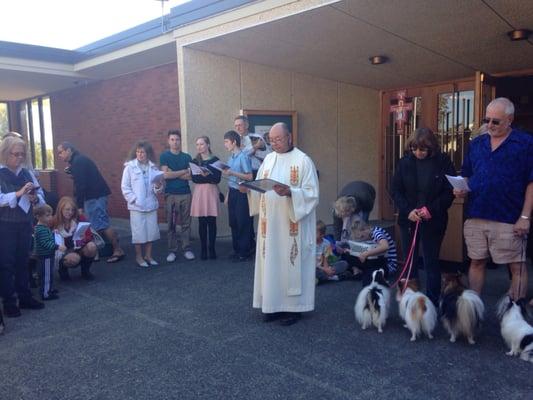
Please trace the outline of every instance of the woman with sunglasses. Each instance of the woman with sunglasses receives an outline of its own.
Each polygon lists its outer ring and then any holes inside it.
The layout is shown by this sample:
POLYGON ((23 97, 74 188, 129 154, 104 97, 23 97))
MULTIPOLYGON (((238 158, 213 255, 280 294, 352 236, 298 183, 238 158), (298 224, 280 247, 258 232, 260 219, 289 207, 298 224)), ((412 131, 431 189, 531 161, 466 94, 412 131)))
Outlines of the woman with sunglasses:
POLYGON ((21 138, 13 136, 6 136, 0 143, 0 269, 0 295, 3 300, 4 312, 7 317, 17 317, 21 315, 20 308, 35 309, 43 308, 44 304, 34 299, 30 290, 27 268, 32 240, 32 227, 33 219, 32 206, 39 203, 44 204, 44 195, 37 182, 27 158, 27 145, 21 138))
POLYGON ((426 275, 426 294, 437 307, 441 289, 441 274, 439 262, 440 247, 447 227, 448 217, 448 209, 454 200, 453 189, 444 175, 456 175, 455 169, 448 155, 441 152, 436 135, 428 128, 418 128, 407 141, 406 149, 407 153, 399 162, 393 178, 392 189, 394 202, 399 211, 398 222, 400 228, 403 256, 407 257, 415 229, 416 224, 419 223, 417 239, 413 257, 413 266, 410 279, 418 278, 418 242, 422 247, 424 268, 426 275))

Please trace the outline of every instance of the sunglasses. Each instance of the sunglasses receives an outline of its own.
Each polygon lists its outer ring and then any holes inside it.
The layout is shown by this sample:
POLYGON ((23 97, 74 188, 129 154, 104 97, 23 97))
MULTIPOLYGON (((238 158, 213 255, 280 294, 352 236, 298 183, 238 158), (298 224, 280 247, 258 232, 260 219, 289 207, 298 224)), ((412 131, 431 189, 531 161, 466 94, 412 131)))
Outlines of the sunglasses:
POLYGON ((20 158, 22 158, 26 157, 26 153, 22 152, 11 152, 10 154, 14 156, 15 157, 20 158))
POLYGON ((414 145, 410 147, 411 151, 416 151, 418 150, 422 152, 427 152, 428 150, 428 148, 424 147, 420 147, 416 145, 414 145))
POLYGON ((498 126, 502 121, 499 119, 487 118, 483 118, 482 121, 483 124, 488 124, 492 122, 493 125, 498 126))

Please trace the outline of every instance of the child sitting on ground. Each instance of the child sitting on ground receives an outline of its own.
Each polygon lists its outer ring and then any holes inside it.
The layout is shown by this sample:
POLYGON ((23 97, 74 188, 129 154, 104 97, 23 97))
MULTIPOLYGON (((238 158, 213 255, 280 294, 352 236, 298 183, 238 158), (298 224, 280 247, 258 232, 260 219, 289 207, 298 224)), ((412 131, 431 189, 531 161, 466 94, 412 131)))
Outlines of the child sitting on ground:
POLYGON ((318 220, 316 224, 316 275, 317 283, 323 282, 328 280, 332 280, 336 281, 340 279, 339 275, 343 274, 347 270, 348 264, 346 261, 340 260, 333 262, 334 257, 331 245, 325 238, 326 230, 326 226, 323 221, 318 220))
POLYGON ((372 280, 372 272, 380 268, 384 269, 386 278, 395 272, 397 267, 397 255, 395 242, 389 234, 382 228, 375 226, 373 227, 361 221, 352 231, 350 240, 357 241, 371 241, 377 244, 377 246, 362 252, 357 256, 349 254, 349 247, 337 246, 336 249, 341 255, 342 260, 346 261, 351 268, 355 276, 361 276, 363 287, 369 285, 372 280))
POLYGON ((40 279, 40 293, 42 300, 51 300, 58 299, 57 291, 53 289, 53 271, 55 250, 66 251, 66 246, 56 244, 54 234, 50 228, 53 216, 52 217, 53 210, 48 204, 43 204, 38 206, 34 207, 33 212, 37 222, 34 231, 34 251, 38 259, 38 271, 40 279))

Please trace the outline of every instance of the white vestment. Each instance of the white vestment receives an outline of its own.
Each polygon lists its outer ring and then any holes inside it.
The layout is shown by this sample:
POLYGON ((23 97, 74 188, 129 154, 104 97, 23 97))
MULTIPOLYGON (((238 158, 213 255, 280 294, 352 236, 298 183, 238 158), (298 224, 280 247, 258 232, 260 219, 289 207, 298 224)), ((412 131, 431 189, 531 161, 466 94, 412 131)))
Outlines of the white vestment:
POLYGON ((273 152, 267 155, 258 172, 257 179, 270 178, 290 186, 291 190, 291 197, 280 196, 273 191, 269 191, 263 194, 252 190, 249 194, 250 215, 259 214, 255 266, 253 308, 261 308, 263 313, 284 312, 302 312, 314 310, 315 281, 316 207, 319 201, 319 185, 315 167, 311 159, 303 152, 295 148, 285 154, 273 152))

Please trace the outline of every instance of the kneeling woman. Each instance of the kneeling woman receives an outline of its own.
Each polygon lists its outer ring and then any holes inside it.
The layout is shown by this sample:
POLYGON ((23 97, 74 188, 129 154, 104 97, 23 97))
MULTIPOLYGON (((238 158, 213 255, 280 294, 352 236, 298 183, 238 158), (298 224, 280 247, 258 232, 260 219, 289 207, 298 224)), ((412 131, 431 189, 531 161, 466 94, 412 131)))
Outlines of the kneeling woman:
POLYGON ((55 232, 61 236, 67 249, 65 253, 57 257, 59 266, 58 271, 61 280, 65 281, 69 281, 70 277, 68 269, 81 266, 81 275, 84 280, 92 280, 95 278, 89 270, 97 253, 97 248, 90 230, 87 230, 84 239, 79 243, 74 243, 73 237, 78 226, 78 222, 87 222, 86 218, 82 215, 78 215, 78 209, 73 198, 65 196, 61 198, 57 206, 56 213, 54 217, 54 226, 55 232))
POLYGON ((122 193, 130 213, 130 219, 132 235, 132 242, 135 246, 137 264, 141 267, 155 266, 159 264, 152 257, 152 242, 161 238, 157 218, 158 200, 155 194, 163 190, 162 180, 158 180, 156 184, 152 183, 159 171, 153 161, 155 157, 152 146, 146 141, 142 140, 136 143, 131 150, 123 172, 121 184, 122 193), (144 257, 142 251, 143 244, 145 249, 144 257))

